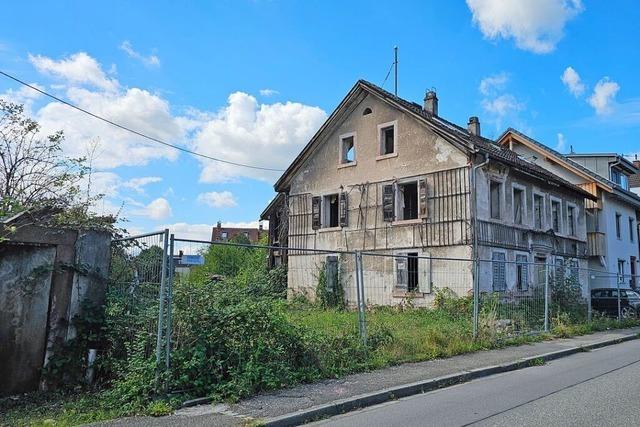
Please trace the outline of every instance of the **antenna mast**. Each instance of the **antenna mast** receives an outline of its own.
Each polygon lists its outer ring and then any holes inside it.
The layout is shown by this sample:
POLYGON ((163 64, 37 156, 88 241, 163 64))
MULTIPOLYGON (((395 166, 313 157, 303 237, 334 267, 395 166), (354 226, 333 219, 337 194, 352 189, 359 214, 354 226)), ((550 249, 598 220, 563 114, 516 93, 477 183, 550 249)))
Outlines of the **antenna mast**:
POLYGON ((394 95, 397 96, 398 94, 397 89, 398 91, 398 47, 394 45, 394 78, 395 82, 394 89, 394 95))

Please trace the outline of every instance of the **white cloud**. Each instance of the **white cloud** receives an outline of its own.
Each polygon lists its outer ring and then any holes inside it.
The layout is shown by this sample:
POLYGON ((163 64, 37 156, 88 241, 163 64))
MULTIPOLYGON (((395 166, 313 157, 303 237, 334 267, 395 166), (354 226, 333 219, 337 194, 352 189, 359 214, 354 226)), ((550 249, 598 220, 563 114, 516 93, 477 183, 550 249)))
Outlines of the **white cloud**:
POLYGON ((568 89, 575 97, 579 97, 583 94, 585 90, 585 86, 581 79, 579 75, 571 66, 566 68, 561 77, 562 81, 568 89))
POLYGON ((279 94, 279 91, 272 89, 267 88, 265 89, 260 89, 259 91, 260 95, 267 97, 279 94))
POLYGON ((491 99, 487 98, 482 100, 481 104, 486 113, 491 117, 491 120, 495 122, 497 129, 501 129, 506 119, 514 119, 520 111, 524 110, 525 104, 519 101, 513 94, 505 93, 491 99))
POLYGON ((70 84, 77 85, 88 84, 103 90, 110 91, 114 91, 118 89, 119 85, 117 81, 108 77, 99 63, 85 52, 78 52, 66 58, 56 60, 40 55, 29 55, 29 59, 39 72, 48 74, 62 79, 70 84))
POLYGON ((143 208, 136 209, 132 213, 133 215, 145 217, 155 220, 163 220, 168 218, 172 215, 172 211, 171 207, 169 203, 166 199, 162 198, 157 198, 151 202, 143 208))
POLYGON ((149 55, 145 56, 134 50, 133 46, 128 40, 124 40, 119 47, 122 50, 131 58, 141 61, 145 65, 151 67, 156 67, 160 66, 160 61, 158 57, 154 54, 149 55))
POLYGON ((472 13, 474 22, 486 38, 494 40, 501 38, 514 40, 518 48, 540 54, 552 52, 564 34, 565 24, 584 10, 581 0, 521 0, 517 1, 493 0, 467 0, 467 4, 472 13))
MULTIPOLYGON (((7 102, 18 104, 23 104, 28 111, 31 107, 34 101, 42 96, 40 93, 26 86, 22 86, 17 89, 8 89, 5 93, 0 94, 0 98, 7 102)), ((29 84, 41 90, 44 90, 44 88, 36 83, 31 83, 29 84)))
POLYGON ((566 140, 563 134, 561 133, 557 133, 557 143, 555 149, 556 151, 561 152, 561 153, 566 151, 566 140))
POLYGON ((593 107, 598 115, 604 115, 609 114, 612 110, 612 104, 618 91, 619 91, 620 87, 616 82, 611 80, 607 77, 603 77, 595 86, 592 94, 588 100, 589 104, 593 107))
POLYGON ((479 86, 479 90, 482 95, 488 96, 494 94, 498 91, 504 89, 505 86, 509 79, 508 73, 503 72, 482 79, 479 86))
MULTIPOLYGON (((228 105, 203 123, 194 139, 193 150, 201 153, 235 162, 279 169, 285 169, 324 121, 328 115, 320 108, 292 102, 268 104, 258 104, 256 98, 243 92, 234 92, 228 98, 228 105)), ((248 169, 206 160, 202 160, 201 182, 211 183, 228 181, 241 176, 270 181, 278 177, 280 173, 248 169)))
POLYGON ((202 193, 198 195, 197 200, 200 203, 205 204, 211 207, 218 208, 233 207, 237 206, 237 202, 235 198, 231 192, 227 191, 221 192, 212 192, 202 193))
POLYGON ((175 234, 176 238, 198 240, 203 240, 210 241, 211 239, 213 225, 207 224, 191 224, 183 222, 162 225, 161 228, 168 228, 170 232, 175 234))
POLYGON ((140 194, 144 194, 144 187, 148 185, 153 183, 157 183, 162 181, 162 177, 152 176, 147 177, 143 177, 133 178, 127 181, 122 184, 123 187, 131 189, 136 192, 140 194))

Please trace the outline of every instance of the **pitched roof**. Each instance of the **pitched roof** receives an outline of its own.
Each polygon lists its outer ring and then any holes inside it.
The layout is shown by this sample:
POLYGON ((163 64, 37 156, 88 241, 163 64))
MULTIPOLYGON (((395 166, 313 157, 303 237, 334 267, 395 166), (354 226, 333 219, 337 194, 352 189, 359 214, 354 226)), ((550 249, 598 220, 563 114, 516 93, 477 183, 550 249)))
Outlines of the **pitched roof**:
POLYGON ((510 127, 498 138, 498 141, 502 140, 508 133, 514 134, 544 151, 550 154, 575 169, 576 169, 592 178, 595 182, 599 183, 614 192, 627 198, 631 198, 636 203, 640 203, 640 197, 634 193, 625 189, 618 184, 596 173, 579 163, 540 142, 522 133, 515 129, 510 127))
POLYGON ((412 115, 430 128, 433 132, 469 153, 480 152, 492 158, 545 181, 564 186, 589 198, 594 198, 591 194, 537 165, 521 158, 518 154, 507 148, 500 146, 490 139, 472 134, 466 129, 424 110, 421 105, 396 96, 391 93, 372 83, 364 80, 359 80, 342 101, 327 120, 275 184, 276 191, 283 191, 286 187, 287 181, 312 151, 315 144, 320 138, 324 131, 336 123, 342 111, 359 92, 365 91, 376 96, 398 108, 412 115))

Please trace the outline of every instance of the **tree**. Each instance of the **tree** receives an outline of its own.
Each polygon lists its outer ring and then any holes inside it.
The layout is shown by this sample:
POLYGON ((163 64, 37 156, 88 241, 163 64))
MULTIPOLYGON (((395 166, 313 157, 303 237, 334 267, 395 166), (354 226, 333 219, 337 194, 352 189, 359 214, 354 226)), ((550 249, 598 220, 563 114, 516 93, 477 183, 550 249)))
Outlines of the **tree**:
POLYGON ((64 155, 62 148, 64 137, 62 131, 49 135, 42 135, 38 123, 24 114, 24 106, 0 100, 0 199, 2 203, 0 207, 0 214, 9 214, 22 210, 42 206, 53 208, 67 208, 76 204, 79 193, 79 184, 89 171, 83 158, 71 158, 64 155))

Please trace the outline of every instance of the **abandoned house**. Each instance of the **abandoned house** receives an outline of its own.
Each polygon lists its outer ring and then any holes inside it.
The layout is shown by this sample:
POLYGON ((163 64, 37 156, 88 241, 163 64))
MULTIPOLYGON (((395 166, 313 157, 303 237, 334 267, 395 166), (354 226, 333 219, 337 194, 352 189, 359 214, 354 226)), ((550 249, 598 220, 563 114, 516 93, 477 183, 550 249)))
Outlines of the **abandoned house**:
POLYGON ((631 183, 634 176, 639 173, 638 167, 632 162, 615 153, 581 154, 572 153, 564 155, 525 135, 514 129, 509 129, 498 139, 501 144, 510 148, 546 169, 587 190, 596 196, 596 200, 586 203, 586 217, 589 261, 588 266, 593 271, 589 279, 591 288, 619 286, 638 288, 638 262, 640 258, 638 236, 638 221, 640 217, 640 197, 631 191, 631 183))
POLYGON ((318 269, 337 259, 340 280, 348 303, 355 301, 354 256, 339 251, 363 250, 363 276, 367 304, 396 305, 410 297, 415 305, 429 304, 435 288, 450 288, 463 295, 472 290, 475 257, 486 261, 479 264, 480 291, 500 291, 529 292, 531 283, 539 277, 526 263, 561 261, 575 267, 586 266, 585 198, 594 199, 593 195, 480 135, 480 124, 477 117, 471 117, 466 129, 439 117, 437 93, 428 90, 422 105, 404 100, 366 81, 359 80, 276 183, 277 196, 261 217, 270 220, 279 214, 279 240, 285 234, 290 249, 287 254, 289 291, 313 296, 318 282, 318 269), (311 252, 312 249, 338 252, 336 256, 311 252), (365 253, 386 254, 390 256, 372 256, 365 253))

